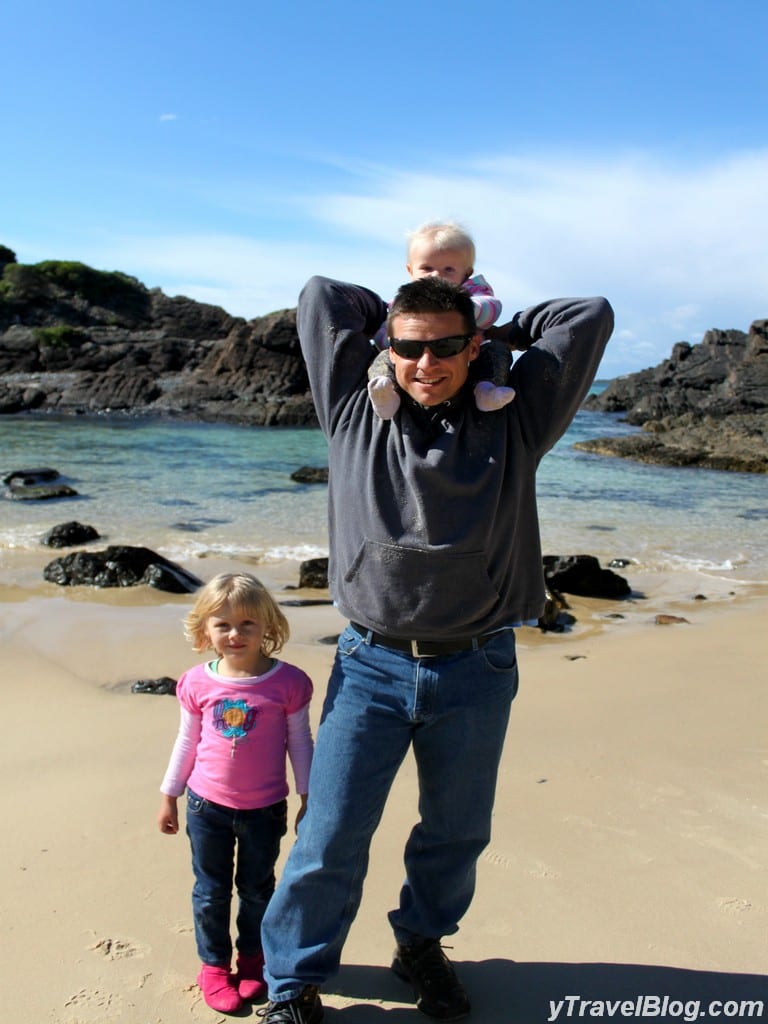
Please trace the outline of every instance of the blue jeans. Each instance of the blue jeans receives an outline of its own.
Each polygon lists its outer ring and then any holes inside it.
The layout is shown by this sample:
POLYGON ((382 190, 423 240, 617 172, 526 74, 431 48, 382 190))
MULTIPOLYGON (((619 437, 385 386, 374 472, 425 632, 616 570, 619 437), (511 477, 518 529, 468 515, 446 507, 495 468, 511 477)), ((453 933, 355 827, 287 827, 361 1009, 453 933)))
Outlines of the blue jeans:
POLYGON ((476 861, 489 840, 497 773, 511 705, 519 684, 513 631, 502 631, 482 648, 448 656, 421 658, 373 644, 349 626, 341 635, 325 702, 310 775, 308 810, 262 925, 262 937, 270 999, 293 999, 306 984, 320 984, 338 970, 343 945, 358 908, 368 864, 369 847, 398 768, 412 744, 418 770, 420 822, 412 829, 405 851, 406 878, 400 893, 399 907, 388 915, 398 942, 406 943, 418 936, 438 938, 455 932, 474 895, 476 861))
POLYGON ((247 955, 257 955, 261 949, 260 929, 265 910, 275 886, 274 866, 279 853, 280 841, 287 829, 287 802, 283 800, 268 807, 249 810, 235 810, 204 799, 188 789, 186 827, 191 844, 194 881, 192 900, 196 945, 201 962, 208 965, 229 966, 232 958, 232 943, 230 933, 230 911, 233 877, 239 900, 237 918, 237 949, 247 955))

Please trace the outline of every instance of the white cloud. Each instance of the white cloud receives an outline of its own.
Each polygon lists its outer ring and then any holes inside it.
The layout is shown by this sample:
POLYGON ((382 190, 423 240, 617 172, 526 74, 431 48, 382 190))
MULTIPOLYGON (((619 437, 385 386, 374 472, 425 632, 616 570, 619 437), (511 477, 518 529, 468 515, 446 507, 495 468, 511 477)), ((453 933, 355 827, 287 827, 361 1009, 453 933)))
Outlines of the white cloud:
POLYGON ((417 174, 366 168, 356 193, 289 193, 281 201, 293 220, 289 230, 303 241, 286 241, 289 233, 277 218, 258 238, 231 234, 180 232, 168 227, 120 238, 110 235, 110 245, 79 257, 96 265, 122 269, 168 292, 215 303, 235 314, 250 317, 295 304, 302 283, 314 272, 364 283, 388 298, 404 277, 405 232, 426 220, 447 216, 464 222, 474 234, 478 249, 477 271, 484 273, 504 302, 506 314, 547 296, 606 294, 616 309, 617 327, 600 374, 607 376, 656 364, 668 355, 677 340, 697 341, 711 327, 747 329, 751 320, 768 316, 768 188, 768 150, 732 155, 707 165, 683 166, 641 154, 568 159, 556 154, 482 160, 446 173, 417 174))
POLYGON ((178 115, 173 113, 164 113, 159 116, 159 119, 161 122, 174 121, 178 119, 178 115))
POLYGON ((548 295, 605 293, 616 306, 618 331, 637 340, 625 340, 622 358, 634 362, 663 359, 677 339, 698 340, 708 327, 747 328, 752 319, 768 315, 768 250, 764 244, 768 228, 768 150, 731 156, 706 166, 675 166, 641 154, 573 160, 552 155, 480 161, 457 175, 391 175, 380 180, 378 194, 325 196, 313 204, 312 213, 332 227, 380 241, 432 217, 456 216, 471 228, 478 245, 477 269, 483 271, 510 310, 548 295))

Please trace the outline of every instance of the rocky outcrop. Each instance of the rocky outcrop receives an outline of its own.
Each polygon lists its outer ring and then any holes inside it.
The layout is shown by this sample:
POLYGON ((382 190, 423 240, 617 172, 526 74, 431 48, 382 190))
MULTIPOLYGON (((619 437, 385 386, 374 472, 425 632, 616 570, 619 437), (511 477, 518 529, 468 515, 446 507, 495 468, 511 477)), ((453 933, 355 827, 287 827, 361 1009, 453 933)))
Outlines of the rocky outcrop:
MULTIPOLYGON (((317 425, 297 336, 295 310, 283 310, 249 321, 228 315, 222 308, 168 295, 122 273, 98 271, 79 263, 56 261, 21 266, 7 247, 0 248, 0 414, 33 412, 79 415, 163 416, 258 425, 317 425)), ((667 464, 762 471, 768 468, 765 419, 768 388, 768 321, 755 321, 747 335, 739 331, 709 331, 699 346, 680 342, 661 366, 617 379, 589 405, 595 409, 617 412, 644 429, 639 435, 579 443, 588 450, 667 464)))
POLYGON ((587 407, 601 411, 622 413, 628 423, 642 427, 642 433, 576 443, 578 448, 606 455, 614 455, 666 465, 759 472, 768 472, 768 319, 752 323, 749 332, 709 330, 699 345, 675 344, 670 357, 657 367, 615 379, 601 394, 587 399, 587 407))
POLYGON ((77 551, 52 561, 43 569, 43 576, 48 581, 63 586, 86 585, 105 588, 124 587, 145 584, 170 593, 191 593, 203 585, 201 580, 178 565, 147 548, 138 546, 110 546, 102 551, 96 552, 77 551))
POLYGON ((172 298, 125 275, 95 271, 81 264, 50 262, 33 266, 6 263, 0 285, 0 414, 36 411, 63 414, 128 414, 136 416, 171 416, 206 421, 223 421, 261 425, 316 425, 305 367, 299 348, 294 310, 284 310, 249 321, 228 315, 223 309, 181 297, 172 298))

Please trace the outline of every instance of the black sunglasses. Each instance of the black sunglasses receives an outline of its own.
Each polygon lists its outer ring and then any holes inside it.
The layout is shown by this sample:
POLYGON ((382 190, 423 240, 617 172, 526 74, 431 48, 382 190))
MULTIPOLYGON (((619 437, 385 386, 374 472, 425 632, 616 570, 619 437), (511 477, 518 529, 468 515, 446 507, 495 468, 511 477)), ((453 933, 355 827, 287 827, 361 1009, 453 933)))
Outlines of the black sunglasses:
POLYGON ((390 337, 388 341, 391 348, 399 357, 411 360, 419 359, 427 347, 436 358, 447 358, 457 355, 468 346, 473 336, 469 335, 451 336, 429 341, 421 341, 401 339, 390 337))

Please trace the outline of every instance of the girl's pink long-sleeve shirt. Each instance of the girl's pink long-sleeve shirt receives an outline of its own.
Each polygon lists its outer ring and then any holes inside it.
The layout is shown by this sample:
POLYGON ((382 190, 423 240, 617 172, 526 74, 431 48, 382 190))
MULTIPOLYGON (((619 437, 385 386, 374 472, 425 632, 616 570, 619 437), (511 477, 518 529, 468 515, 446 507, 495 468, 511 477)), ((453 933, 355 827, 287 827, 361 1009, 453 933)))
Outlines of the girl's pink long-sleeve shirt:
POLYGON ((181 725, 160 790, 168 796, 180 796, 187 785, 201 797, 234 809, 251 809, 268 806, 285 798, 289 791, 286 769, 286 755, 290 758, 298 793, 306 793, 313 746, 308 717, 308 707, 312 693, 312 684, 305 672, 277 659, 270 670, 260 676, 234 679, 219 675, 209 663, 198 665, 182 675, 177 684, 177 697, 181 706, 181 725))

